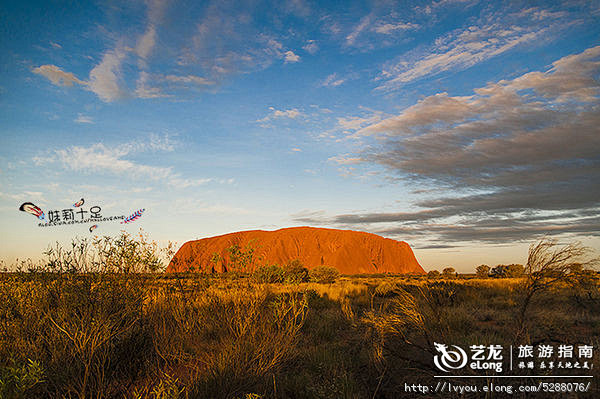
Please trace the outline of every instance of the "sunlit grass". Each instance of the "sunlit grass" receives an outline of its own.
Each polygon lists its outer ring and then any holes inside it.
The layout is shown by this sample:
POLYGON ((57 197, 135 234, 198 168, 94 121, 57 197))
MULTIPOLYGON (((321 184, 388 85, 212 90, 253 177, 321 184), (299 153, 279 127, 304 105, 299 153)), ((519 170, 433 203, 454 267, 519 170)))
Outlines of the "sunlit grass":
MULTIPOLYGON (((76 261, 66 252, 53 252, 54 263, 34 270, 0 274, 0 397, 14 398, 109 397, 156 398, 242 398, 333 397, 364 398, 401 396, 404 382, 426 382, 437 372, 432 363, 433 341, 459 345, 510 345, 531 343, 600 344, 600 294, 597 278, 566 280, 535 297, 531 304, 527 334, 519 336, 520 327, 516 321, 523 295, 524 279, 429 279, 418 276, 341 276, 328 283, 309 282, 287 277, 288 283, 264 283, 250 275, 236 274, 217 275, 189 273, 170 275, 149 272, 143 263, 150 259, 160 270, 160 258, 151 244, 128 245, 129 251, 119 252, 128 259, 119 260, 110 249, 111 241, 103 241, 102 252, 95 248, 74 247, 76 261), (96 264, 79 255, 96 253, 96 264), (111 260, 107 269, 101 259, 111 260)), ((145 238, 121 237, 119 244, 145 238)))

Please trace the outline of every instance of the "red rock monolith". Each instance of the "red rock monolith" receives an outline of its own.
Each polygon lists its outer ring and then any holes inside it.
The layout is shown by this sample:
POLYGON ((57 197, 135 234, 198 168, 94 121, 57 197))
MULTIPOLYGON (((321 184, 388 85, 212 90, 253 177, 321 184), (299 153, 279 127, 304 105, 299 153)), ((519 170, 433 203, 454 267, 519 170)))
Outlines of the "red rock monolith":
POLYGON ((168 267, 166 272, 183 272, 191 269, 206 272, 215 272, 234 271, 251 272, 257 267, 264 265, 283 265, 298 258, 308 270, 321 265, 333 266, 343 274, 383 273, 404 274, 425 274, 407 243, 364 232, 310 227, 295 227, 271 231, 252 230, 233 233, 187 242, 178 250, 168 267), (251 262, 242 260, 236 261, 230 249, 236 245, 244 254, 253 249, 251 262))

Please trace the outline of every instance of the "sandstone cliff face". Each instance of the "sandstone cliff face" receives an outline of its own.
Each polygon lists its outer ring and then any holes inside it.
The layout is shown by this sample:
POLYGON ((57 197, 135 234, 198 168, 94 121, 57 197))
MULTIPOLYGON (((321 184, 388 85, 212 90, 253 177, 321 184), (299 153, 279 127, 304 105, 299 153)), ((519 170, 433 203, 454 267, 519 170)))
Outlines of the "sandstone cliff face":
POLYGON ((381 273, 402 273, 425 274, 407 243, 385 238, 374 234, 345 230, 304 227, 297 227, 270 231, 262 231, 258 230, 239 232, 187 242, 180 248, 167 268, 167 272, 181 272, 192 268, 205 272, 243 271, 252 272, 256 267, 275 264, 283 265, 297 258, 309 269, 322 265, 332 266, 344 274, 381 273), (228 249, 237 245, 243 252, 250 248, 254 249, 252 259, 245 267, 239 266, 245 262, 234 262, 228 249))

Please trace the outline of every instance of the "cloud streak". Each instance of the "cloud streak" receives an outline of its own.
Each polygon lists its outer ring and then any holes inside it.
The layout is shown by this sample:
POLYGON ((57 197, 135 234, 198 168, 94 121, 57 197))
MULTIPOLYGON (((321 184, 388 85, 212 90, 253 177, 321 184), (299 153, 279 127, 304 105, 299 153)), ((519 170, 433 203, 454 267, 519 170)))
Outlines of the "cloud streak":
POLYGON ((94 122, 93 118, 92 117, 81 114, 78 114, 78 116, 74 121, 74 122, 82 124, 93 124, 94 122))
POLYGON ((111 102, 126 96, 127 92, 123 90, 120 83, 121 77, 121 64, 126 55, 124 50, 120 49, 105 52, 101 62, 90 71, 89 80, 85 81, 78 79, 73 73, 64 71, 58 66, 49 64, 40 66, 32 69, 33 73, 41 75, 45 77, 57 86, 63 86, 70 87, 77 84, 94 93, 104 102, 111 102))
MULTIPOLYGON (((385 81, 378 86, 377 90, 387 91, 396 90, 406 84, 425 77, 434 76, 446 71, 460 71, 505 53, 525 44, 531 44, 549 37, 577 22, 573 21, 566 22, 562 19, 566 13, 550 12, 537 9, 528 9, 532 12, 513 14, 508 16, 492 15, 486 17, 477 24, 461 29, 456 30, 436 39, 435 43, 428 48, 410 51, 394 61, 387 63, 380 74, 379 79, 385 81)), ((384 24, 378 26, 380 33, 390 33, 393 26, 406 27, 406 24, 384 24)))
POLYGON ((31 70, 33 73, 41 75, 45 77, 49 80, 55 85, 60 86, 65 86, 69 87, 76 83, 76 84, 85 85, 88 83, 79 79, 72 73, 64 71, 55 65, 47 64, 49 65, 42 65, 31 70))
POLYGON ((257 122, 266 122, 271 121, 277 119, 296 119, 304 114, 296 108, 285 110, 279 110, 272 107, 268 108, 271 112, 270 114, 256 121, 257 122))
MULTIPOLYGON (((189 89, 214 90, 215 85, 232 75, 264 69, 278 61, 282 64, 291 64, 301 62, 302 58, 297 52, 282 43, 281 38, 273 33, 260 31, 252 22, 247 10, 238 9, 234 4, 215 1, 202 8, 204 14, 194 17, 197 23, 190 25, 192 29, 184 28, 182 36, 186 39, 172 44, 173 36, 165 35, 161 27, 165 22, 165 13, 169 11, 165 0, 147 1, 145 29, 136 36, 123 36, 114 40, 118 43, 102 53, 100 61, 91 69, 87 80, 79 79, 76 75, 53 64, 41 65, 32 69, 33 73, 44 76, 57 86, 72 86, 79 85, 97 95, 100 100, 106 103, 128 98, 138 98, 149 99, 174 96, 180 92, 189 89), (156 53, 157 46, 176 57, 168 60, 156 53), (165 74, 165 64, 169 69, 165 74)), ((314 40, 309 40, 304 46, 307 53, 314 54, 319 48, 314 40)))
POLYGON ((437 187, 440 194, 416 202, 417 211, 392 213, 365 213, 330 216, 299 216, 297 220, 367 227, 389 234, 432 235, 442 240, 499 242, 515 239, 529 239, 540 235, 562 233, 597 235, 600 202, 600 159, 600 83, 597 79, 600 68, 600 45, 555 61, 547 71, 531 72, 511 80, 502 80, 474 90, 474 95, 455 97, 443 93, 427 97, 397 115, 366 126, 349 118, 343 121, 347 129, 355 129, 354 137, 376 137, 375 144, 362 153, 331 159, 339 163, 363 163, 383 166, 393 175, 412 184, 437 187), (443 194, 445 190, 454 194, 443 194))
POLYGON ((232 179, 227 180, 210 178, 184 178, 178 173, 174 172, 172 167, 155 166, 141 163, 134 160, 136 154, 147 152, 173 151, 176 145, 168 136, 151 135, 148 140, 125 143, 119 146, 111 147, 99 142, 88 146, 71 146, 64 149, 54 150, 50 156, 42 157, 34 157, 33 161, 36 165, 40 166, 58 163, 66 170, 83 173, 92 173, 114 175, 121 178, 142 179, 158 182, 162 182, 172 187, 185 188, 203 185, 212 182, 227 184, 233 183, 232 179))

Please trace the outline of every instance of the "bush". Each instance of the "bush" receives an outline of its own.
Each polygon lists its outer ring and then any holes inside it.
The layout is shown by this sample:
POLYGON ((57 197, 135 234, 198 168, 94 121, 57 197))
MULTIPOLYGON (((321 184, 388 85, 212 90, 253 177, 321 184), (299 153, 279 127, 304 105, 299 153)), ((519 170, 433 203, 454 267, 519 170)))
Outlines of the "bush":
POLYGON ((158 247, 148 243, 144 237, 136 238, 125 233, 115 238, 75 239, 67 250, 58 245, 46 252, 49 260, 36 269, 11 275, 12 284, 0 283, 0 397, 49 397, 36 394, 39 389, 56 393, 56 397, 120 397, 124 386, 135 379, 143 365, 155 363, 158 359, 153 348, 150 328, 142 320, 144 316, 143 308, 152 276, 136 272, 160 270, 162 263, 158 247))
POLYGON ((456 273, 455 269, 451 267, 446 267, 448 268, 444 268, 442 272, 442 277, 447 278, 454 278, 456 277, 456 273))
POLYGON ((478 266, 476 269, 476 273, 477 277, 482 278, 489 278, 490 268, 488 265, 483 265, 485 264, 478 266))
POLYGON ((296 259, 291 261, 283 267, 284 275, 284 281, 287 283, 300 283, 309 281, 309 273, 308 269, 304 267, 300 260, 296 259))
POLYGON ((338 270, 332 267, 322 265, 316 267, 309 272, 310 281, 321 283, 332 283, 336 281, 340 274, 338 270))
POLYGON ((507 277, 511 278, 520 277, 524 275, 524 266, 520 264, 511 264, 507 266, 507 277))
POLYGON ((495 278, 514 278, 523 276, 524 272, 524 266, 520 264, 512 264, 508 265, 498 265, 491 269, 490 275, 495 278))
POLYGON ((3 367, 0 368, 0 398, 22 398, 31 397, 35 388, 44 382, 44 372, 39 363, 30 359, 28 359, 26 364, 21 366, 3 367))
POLYGON ((266 266, 262 266, 256 269, 253 274, 253 279, 258 282, 263 283, 280 283, 284 282, 285 276, 284 269, 277 265, 266 266))
POLYGON ((133 235, 121 230, 119 235, 114 237, 108 236, 90 238, 75 238, 71 243, 70 247, 63 247, 57 242, 55 246, 50 246, 44 253, 46 259, 43 266, 32 268, 28 271, 58 273, 148 273, 163 272, 174 254, 173 244, 169 243, 167 247, 161 248, 156 241, 150 241, 147 234, 140 230, 139 234, 133 235))
POLYGON ((432 270, 427 273, 427 278, 430 279, 436 279, 440 278, 440 272, 436 270, 432 270))

